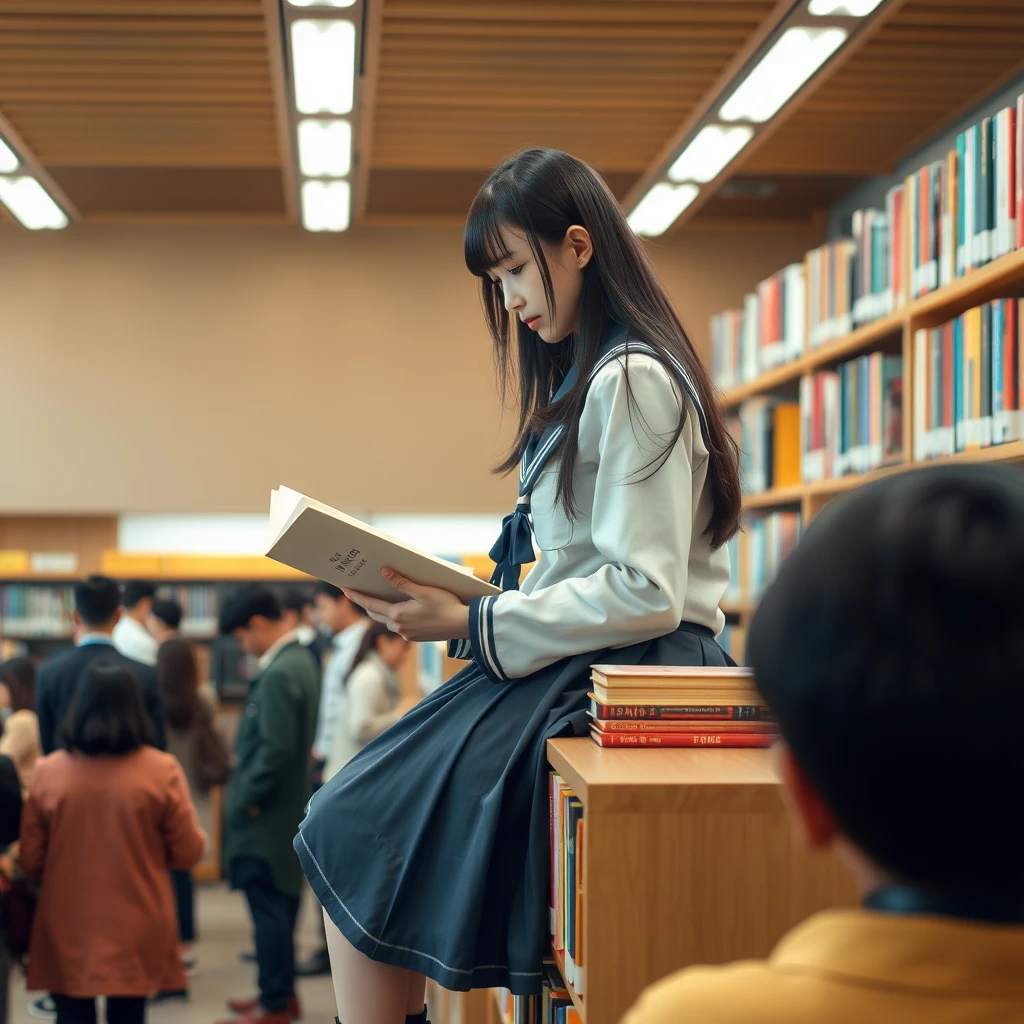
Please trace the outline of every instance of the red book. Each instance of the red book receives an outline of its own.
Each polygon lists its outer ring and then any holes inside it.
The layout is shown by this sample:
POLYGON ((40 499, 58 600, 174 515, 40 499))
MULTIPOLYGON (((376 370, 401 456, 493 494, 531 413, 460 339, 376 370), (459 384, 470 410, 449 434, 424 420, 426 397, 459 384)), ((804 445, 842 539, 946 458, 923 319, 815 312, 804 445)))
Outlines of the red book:
POLYGON ((746 721, 712 720, 707 722, 672 720, 591 720, 591 731, 602 734, 619 733, 648 733, 668 735, 679 734, 727 734, 746 733, 777 734, 778 730, 777 724, 771 721, 746 721))
POLYGON ((770 747, 776 739, 776 734, 712 733, 693 734, 679 733, 603 733, 593 730, 590 735, 601 747, 642 748, 725 748, 731 747, 760 748, 770 747))
POLYGON ((628 724, 652 721, 714 722, 719 721, 773 721, 773 715, 766 705, 662 705, 640 704, 609 704, 599 701, 590 693, 590 715, 592 719, 606 721, 623 721, 628 724))
MULTIPOLYGON (((1006 197, 1010 222, 1010 236, 1007 243, 1011 250, 1019 245, 1019 233, 1020 229, 1017 197, 1019 177, 1021 170, 1015 144, 1018 133, 1017 122, 1017 109, 1011 106, 1006 109, 1006 129, 1007 137, 1006 154, 1007 158, 1006 197)), ((1011 407, 1004 404, 1004 408, 1011 407)))
POLYGON ((1024 94, 1018 97, 1016 109, 1016 129, 1015 160, 1016 218, 1017 236, 1016 243, 1018 248, 1024 248, 1024 94))

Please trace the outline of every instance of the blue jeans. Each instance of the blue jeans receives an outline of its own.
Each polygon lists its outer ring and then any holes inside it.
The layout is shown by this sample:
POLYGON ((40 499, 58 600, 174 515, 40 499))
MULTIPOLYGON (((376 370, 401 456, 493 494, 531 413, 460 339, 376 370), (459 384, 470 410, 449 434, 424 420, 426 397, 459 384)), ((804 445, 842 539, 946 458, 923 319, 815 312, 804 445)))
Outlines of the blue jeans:
POLYGON ((247 901, 254 928, 260 997, 260 1004, 267 1012, 281 1012, 286 1010, 290 999, 295 993, 295 960, 294 937, 301 897, 282 892, 274 884, 268 863, 260 858, 235 857, 230 864, 230 879, 233 887, 242 890, 247 901))

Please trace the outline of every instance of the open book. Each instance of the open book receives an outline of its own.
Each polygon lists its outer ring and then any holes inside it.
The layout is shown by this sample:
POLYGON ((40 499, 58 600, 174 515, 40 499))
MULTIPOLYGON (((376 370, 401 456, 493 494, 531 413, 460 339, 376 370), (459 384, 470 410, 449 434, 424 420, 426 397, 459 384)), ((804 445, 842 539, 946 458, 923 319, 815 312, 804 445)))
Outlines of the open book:
POLYGON ((333 508, 286 487, 279 487, 272 490, 269 522, 268 557, 339 587, 348 587, 370 596, 390 601, 401 600, 404 596, 382 579, 381 570, 387 566, 415 583, 447 590, 463 601, 498 593, 498 588, 475 577, 472 570, 419 550, 333 508))

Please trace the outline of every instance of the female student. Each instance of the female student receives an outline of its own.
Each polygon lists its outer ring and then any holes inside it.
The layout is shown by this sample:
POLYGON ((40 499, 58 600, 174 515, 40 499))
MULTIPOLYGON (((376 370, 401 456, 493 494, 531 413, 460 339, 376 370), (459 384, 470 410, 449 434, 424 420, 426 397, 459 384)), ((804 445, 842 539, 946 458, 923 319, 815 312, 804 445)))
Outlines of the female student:
POLYGON ((185 972, 177 953, 177 934, 170 871, 193 868, 202 855, 206 837, 199 828, 182 769, 173 756, 151 747, 152 731, 137 678, 124 665, 100 658, 85 668, 62 729, 64 749, 39 761, 23 815, 21 834, 21 866, 28 875, 42 879, 29 950, 28 988, 52 991, 59 1024, 96 1024, 95 997, 107 995, 107 1024, 143 1024, 147 997, 156 991, 184 989, 185 972))
POLYGON ((333 747, 325 764, 324 779, 330 779, 363 748, 397 721, 411 705, 402 701, 400 680, 396 674, 409 653, 409 642, 382 623, 372 623, 365 632, 351 671, 343 683, 343 702, 333 747))
POLYGON ((423 1020, 424 975, 451 989, 503 986, 518 994, 539 993, 548 933, 549 829, 545 747, 548 737, 585 733, 590 666, 595 663, 696 665, 729 663, 714 639, 724 622, 719 606, 731 574, 725 543, 737 529, 741 503, 736 451, 716 405, 713 385, 611 193, 590 167, 563 152, 529 149, 492 173, 471 206, 465 233, 466 266, 480 279, 503 392, 515 397, 520 413, 515 443, 499 470, 519 469, 519 501, 492 553, 504 593, 463 604, 448 594, 384 572, 405 600, 392 604, 351 593, 376 618, 411 640, 450 639, 452 656, 472 657, 472 663, 361 752, 313 798, 294 845, 325 912, 340 1020, 368 1024, 423 1020), (534 560, 530 518, 541 559, 518 590, 521 564, 534 560))

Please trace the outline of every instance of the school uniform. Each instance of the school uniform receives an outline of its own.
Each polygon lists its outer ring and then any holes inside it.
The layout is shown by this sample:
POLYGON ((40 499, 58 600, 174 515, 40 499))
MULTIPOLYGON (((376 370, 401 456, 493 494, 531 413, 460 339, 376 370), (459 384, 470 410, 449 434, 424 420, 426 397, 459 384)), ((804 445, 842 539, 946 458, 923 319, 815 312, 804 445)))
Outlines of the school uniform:
MULTIPOLYGON (((627 338, 620 327, 611 334, 592 372, 579 428, 579 451, 574 480, 580 516, 572 522, 555 502, 561 425, 531 440, 520 473, 520 500, 492 553, 504 594, 470 602, 470 639, 449 645, 453 657, 472 657, 472 663, 360 752, 312 798, 294 845, 308 880, 328 914, 350 943, 373 959, 425 974, 450 990, 504 986, 521 995, 539 992, 548 936, 549 855, 546 739, 586 733, 590 667, 593 663, 723 665, 729 661, 713 639, 725 623, 718 606, 730 580, 727 549, 712 550, 705 532, 713 506, 706 482, 708 455, 706 428, 696 391, 688 382, 683 393, 652 348, 627 338), (678 424, 681 404, 685 405, 685 426, 674 448, 651 476, 651 465, 678 424), (517 591, 521 564, 533 559, 530 515, 540 560, 517 591), (628 387, 637 403, 631 416, 628 387)), ((559 399, 576 381, 573 367, 553 399, 559 399)))

